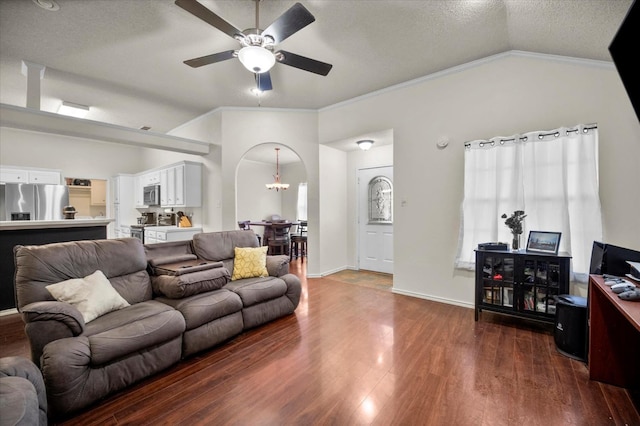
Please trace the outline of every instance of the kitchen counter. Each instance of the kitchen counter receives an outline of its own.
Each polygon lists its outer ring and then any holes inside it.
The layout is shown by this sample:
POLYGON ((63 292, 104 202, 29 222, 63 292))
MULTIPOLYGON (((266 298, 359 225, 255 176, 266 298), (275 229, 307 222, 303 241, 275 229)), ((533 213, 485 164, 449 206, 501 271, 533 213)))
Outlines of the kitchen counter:
POLYGON ((93 219, 79 219, 57 220, 40 220, 18 221, 0 221, 0 231, 28 229, 45 229, 60 228, 106 226, 115 220, 113 219, 105 218, 93 219))
POLYGON ((144 240, 145 244, 151 244, 174 241, 179 241, 190 240, 194 235, 202 232, 202 227, 188 227, 166 226, 145 226, 144 231, 144 240))
POLYGON ((202 228, 197 226, 187 227, 169 226, 165 226, 159 225, 161 226, 145 226, 145 231, 152 230, 150 231, 173 232, 187 232, 192 231, 201 232, 202 228))
POLYGON ((41 220, 21 221, 0 221, 0 311, 15 308, 14 283, 13 284, 15 270, 13 248, 17 245, 38 245, 51 243, 87 240, 106 239, 107 225, 115 219, 100 218, 96 219, 41 220))

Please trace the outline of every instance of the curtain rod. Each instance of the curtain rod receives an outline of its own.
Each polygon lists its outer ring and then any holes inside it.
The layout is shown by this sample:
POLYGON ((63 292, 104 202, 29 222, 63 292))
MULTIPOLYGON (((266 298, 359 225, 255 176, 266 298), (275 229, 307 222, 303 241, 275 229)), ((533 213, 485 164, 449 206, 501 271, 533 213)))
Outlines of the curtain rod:
MULTIPOLYGON (((504 139, 499 139, 500 145, 504 145, 505 142, 515 142, 516 140, 520 142, 525 142, 529 139, 526 135, 521 137, 517 137, 504 139)), ((538 139, 542 140, 544 137, 549 136, 560 137, 560 133, 557 129, 556 131, 545 133, 538 133, 538 139)), ((583 128, 583 133, 586 133, 590 130, 599 128, 596 124, 591 125, 585 125, 583 128)), ((490 140, 480 141, 478 145, 483 148, 485 144, 489 144, 491 146, 495 146, 495 141, 490 140)), ((579 128, 574 128, 572 129, 567 129, 566 134, 579 132, 579 128)), ((471 148, 471 143, 476 141, 471 141, 464 144, 465 148, 471 148)))

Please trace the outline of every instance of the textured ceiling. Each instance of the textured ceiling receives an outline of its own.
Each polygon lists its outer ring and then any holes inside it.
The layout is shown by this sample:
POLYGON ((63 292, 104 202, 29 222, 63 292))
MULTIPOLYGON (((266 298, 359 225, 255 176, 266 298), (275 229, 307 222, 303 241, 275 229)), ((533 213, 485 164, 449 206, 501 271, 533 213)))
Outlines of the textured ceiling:
MULTIPOLYGON (((258 106, 258 98, 249 91, 255 84, 252 75, 235 59, 194 69, 183 64, 183 60, 238 48, 237 42, 174 4, 172 0, 56 0, 61 9, 54 12, 45 10, 29 0, 0 0, 0 102, 20 106, 26 105, 26 79, 21 73, 21 59, 46 66, 41 89, 43 110, 54 111, 63 100, 92 106, 89 119, 136 128, 147 125, 157 132, 164 132, 220 106, 258 106)), ((436 0, 430 1, 302 0, 303 5, 315 16, 316 21, 284 41, 279 48, 334 65, 326 78, 278 63, 271 72, 274 89, 260 98, 261 107, 317 109, 481 58, 511 50, 518 50, 606 61, 611 61, 607 48, 633 0, 436 0)), ((254 27, 255 5, 252 0, 202 0, 203 5, 240 29, 254 27)), ((260 4, 260 26, 264 28, 293 5, 293 1, 263 0, 260 4)))

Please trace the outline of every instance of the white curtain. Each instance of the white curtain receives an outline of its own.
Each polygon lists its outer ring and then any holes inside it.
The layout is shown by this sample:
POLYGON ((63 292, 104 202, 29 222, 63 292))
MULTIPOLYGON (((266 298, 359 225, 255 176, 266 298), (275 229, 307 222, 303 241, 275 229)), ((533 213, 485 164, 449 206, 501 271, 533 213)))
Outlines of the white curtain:
POLYGON ((297 220, 302 220, 307 221, 307 183, 301 183, 298 185, 297 208, 297 220))
POLYGON ((489 140, 468 142, 465 146, 465 157, 464 200, 462 206, 458 253, 455 267, 469 269, 475 268, 475 250, 479 243, 495 241, 512 242, 510 231, 500 216, 506 213, 508 217, 516 210, 524 210, 526 214, 521 242, 524 248, 530 230, 562 232, 559 250, 572 254, 572 279, 583 282, 587 281, 593 241, 602 239, 601 211, 598 190, 598 131, 596 125, 580 125, 575 127, 529 133, 507 137, 496 137, 489 140))

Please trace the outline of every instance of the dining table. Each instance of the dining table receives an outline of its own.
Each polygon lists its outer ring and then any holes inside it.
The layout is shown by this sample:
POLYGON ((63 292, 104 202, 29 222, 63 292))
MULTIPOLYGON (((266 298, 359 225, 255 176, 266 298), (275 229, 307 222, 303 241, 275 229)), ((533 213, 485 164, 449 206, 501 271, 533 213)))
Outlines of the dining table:
MULTIPOLYGON (((271 235, 271 225, 275 222, 271 221, 250 221, 248 226, 260 226, 264 227, 262 242, 263 245, 268 245, 269 236, 271 235)), ((301 223, 298 221, 292 222, 284 220, 286 221, 280 221, 274 223, 284 224, 288 224, 292 226, 296 226, 301 223)))

